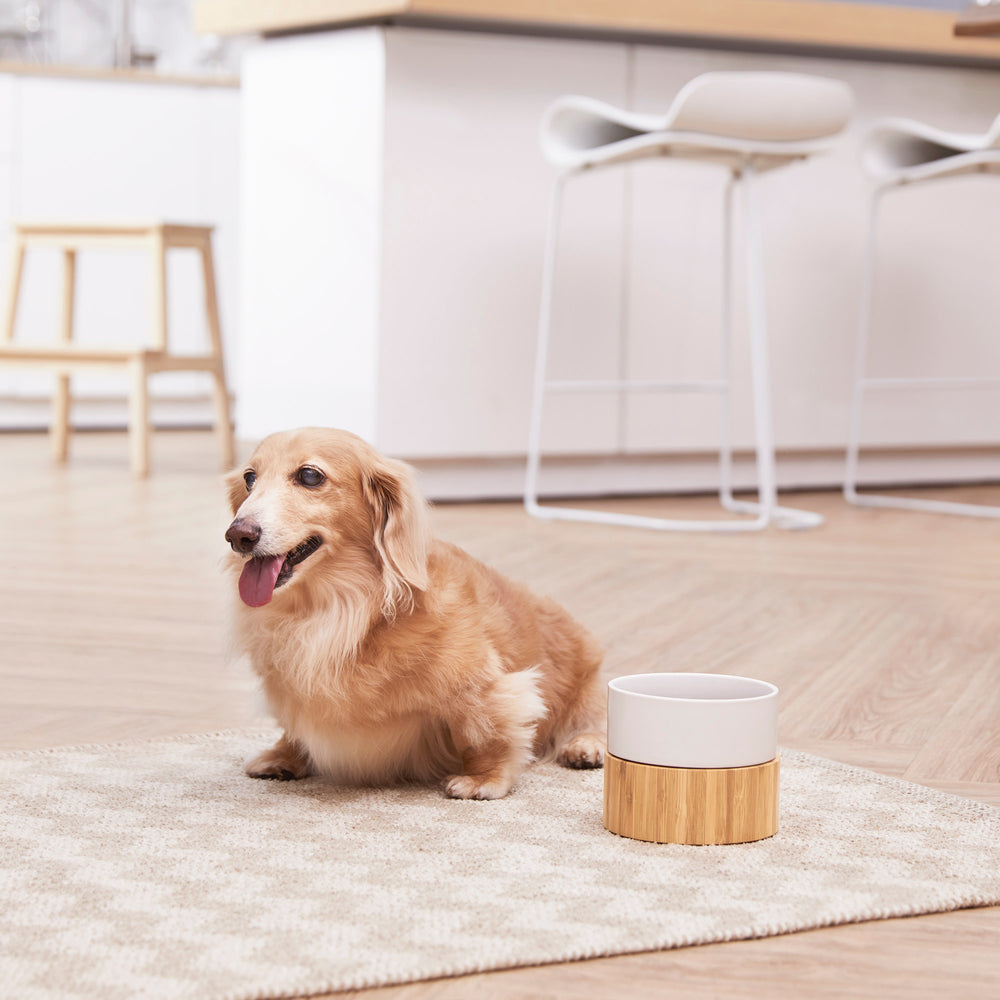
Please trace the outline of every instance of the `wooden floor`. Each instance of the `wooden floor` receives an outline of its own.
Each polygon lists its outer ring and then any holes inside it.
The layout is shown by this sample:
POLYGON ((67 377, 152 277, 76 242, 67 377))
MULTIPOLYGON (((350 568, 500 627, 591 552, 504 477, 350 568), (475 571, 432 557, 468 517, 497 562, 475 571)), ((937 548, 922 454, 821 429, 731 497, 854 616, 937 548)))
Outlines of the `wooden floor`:
MULTIPOLYGON (((813 531, 701 536, 532 521, 515 504, 443 505, 434 512, 438 532, 509 574, 562 601, 606 642, 608 675, 659 669, 742 673, 773 681, 781 688, 780 742, 1000 806, 1000 521, 849 508, 833 493, 797 495, 796 504, 825 513, 827 524, 813 531)), ((215 730, 254 724, 262 719, 248 671, 226 649, 228 595, 218 570, 228 521, 211 434, 170 432, 153 436, 153 478, 139 483, 130 476, 124 434, 79 435, 68 467, 53 467, 42 435, 0 434, 0 747, 19 748, 215 730)), ((726 997, 989 998, 1000 997, 1000 908, 842 927, 755 941, 512 971, 370 991, 367 1000, 555 999, 590 1000, 612 996, 726 997)), ((707 516, 711 500, 628 500, 627 509, 707 516)), ((953 497, 1000 504, 1000 488, 979 487, 936 492, 953 497)))

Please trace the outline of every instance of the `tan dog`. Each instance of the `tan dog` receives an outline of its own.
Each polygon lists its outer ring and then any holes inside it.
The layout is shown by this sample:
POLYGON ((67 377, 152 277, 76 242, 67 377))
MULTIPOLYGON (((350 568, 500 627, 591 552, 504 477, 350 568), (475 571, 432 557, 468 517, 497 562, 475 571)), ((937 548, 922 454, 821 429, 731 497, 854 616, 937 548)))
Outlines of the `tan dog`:
POLYGON ((490 799, 504 796, 531 759, 552 755, 569 767, 600 767, 605 743, 599 732, 603 700, 598 671, 603 654, 594 638, 553 601, 538 598, 458 548, 430 537, 426 508, 407 465, 384 458, 354 434, 329 429, 305 429, 272 435, 260 444, 245 470, 232 473, 227 481, 234 519, 225 535, 232 548, 231 571, 238 592, 235 636, 262 680, 264 691, 285 735, 246 767, 252 777, 290 779, 320 773, 348 783, 377 784, 399 780, 440 781, 452 797, 490 799))

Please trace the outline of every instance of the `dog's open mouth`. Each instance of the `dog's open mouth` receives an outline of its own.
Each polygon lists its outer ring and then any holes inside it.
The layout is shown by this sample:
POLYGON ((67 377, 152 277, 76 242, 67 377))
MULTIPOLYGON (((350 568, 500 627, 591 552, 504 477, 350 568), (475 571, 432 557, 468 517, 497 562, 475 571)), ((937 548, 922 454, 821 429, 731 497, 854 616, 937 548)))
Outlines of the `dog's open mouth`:
POLYGON ((322 539, 318 536, 311 536, 284 555, 251 557, 244 566, 239 581, 239 593, 244 603, 251 607, 261 607, 271 600, 274 590, 288 581, 293 575, 294 567, 312 555, 322 545, 322 539))

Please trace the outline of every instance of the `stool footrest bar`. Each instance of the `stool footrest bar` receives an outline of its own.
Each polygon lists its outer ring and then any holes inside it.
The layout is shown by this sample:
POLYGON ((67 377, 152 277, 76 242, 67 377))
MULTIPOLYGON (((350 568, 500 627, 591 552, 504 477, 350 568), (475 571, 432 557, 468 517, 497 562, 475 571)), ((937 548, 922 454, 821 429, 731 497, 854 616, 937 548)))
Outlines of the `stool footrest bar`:
POLYGON ((566 393, 575 392, 608 392, 631 391, 647 392, 658 391, 715 392, 725 392, 728 388, 728 382, 718 380, 692 381, 643 380, 560 380, 545 383, 545 391, 566 393))
POLYGON ((1000 377, 973 377, 968 377, 878 378, 869 378, 861 379, 858 384, 861 389, 947 389, 992 388, 1000 387, 1000 377))

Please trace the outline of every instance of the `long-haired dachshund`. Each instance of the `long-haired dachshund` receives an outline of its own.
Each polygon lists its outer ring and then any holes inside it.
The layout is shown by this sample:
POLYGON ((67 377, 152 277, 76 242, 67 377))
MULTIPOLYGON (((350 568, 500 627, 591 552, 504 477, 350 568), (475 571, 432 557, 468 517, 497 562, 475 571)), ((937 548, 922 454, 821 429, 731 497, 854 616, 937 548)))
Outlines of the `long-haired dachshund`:
POLYGON ((453 545, 431 537, 426 506, 408 465, 383 457, 358 437, 339 430, 310 428, 271 435, 260 444, 245 468, 231 473, 227 482, 234 519, 225 534, 232 550, 229 567, 238 596, 235 629, 238 645, 248 654, 283 734, 276 744, 246 765, 251 777, 291 779, 319 773, 347 783, 440 782, 452 797, 490 799, 504 796, 530 761, 551 755, 568 767, 599 767, 603 764, 601 650, 594 638, 554 601, 537 597, 453 545))

